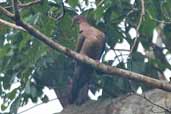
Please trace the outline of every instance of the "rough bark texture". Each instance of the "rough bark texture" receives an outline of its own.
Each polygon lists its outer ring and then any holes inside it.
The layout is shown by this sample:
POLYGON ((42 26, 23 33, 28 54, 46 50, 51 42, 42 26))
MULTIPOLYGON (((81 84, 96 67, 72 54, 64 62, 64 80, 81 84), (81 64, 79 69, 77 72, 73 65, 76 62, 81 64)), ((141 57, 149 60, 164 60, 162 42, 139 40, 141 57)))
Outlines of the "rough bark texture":
POLYGON ((115 99, 100 100, 96 102, 92 101, 90 101, 85 104, 81 106, 76 106, 72 105, 65 108, 60 114, 170 114, 170 113, 160 107, 163 107, 170 111, 171 107, 171 94, 170 92, 166 92, 158 89, 155 89, 145 93, 141 96, 135 95, 130 95, 119 97, 115 99), (144 94, 147 99, 143 98, 144 94), (149 100, 151 101, 148 101, 149 100), (160 106, 157 106, 158 105, 160 106))

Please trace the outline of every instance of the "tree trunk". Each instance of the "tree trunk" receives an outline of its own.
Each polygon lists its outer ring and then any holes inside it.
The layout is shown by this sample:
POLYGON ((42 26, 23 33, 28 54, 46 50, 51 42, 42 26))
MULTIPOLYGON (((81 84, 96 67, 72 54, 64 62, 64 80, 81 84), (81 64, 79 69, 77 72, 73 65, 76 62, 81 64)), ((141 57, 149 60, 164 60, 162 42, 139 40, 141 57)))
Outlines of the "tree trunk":
POLYGON ((170 92, 166 92, 158 89, 154 89, 154 90, 149 91, 140 96, 141 95, 136 95, 136 94, 119 97, 115 99, 109 99, 94 101, 90 101, 85 104, 78 106, 71 105, 65 108, 60 114, 158 114, 156 113, 165 114, 170 114, 169 110, 171 109, 171 94, 170 92))

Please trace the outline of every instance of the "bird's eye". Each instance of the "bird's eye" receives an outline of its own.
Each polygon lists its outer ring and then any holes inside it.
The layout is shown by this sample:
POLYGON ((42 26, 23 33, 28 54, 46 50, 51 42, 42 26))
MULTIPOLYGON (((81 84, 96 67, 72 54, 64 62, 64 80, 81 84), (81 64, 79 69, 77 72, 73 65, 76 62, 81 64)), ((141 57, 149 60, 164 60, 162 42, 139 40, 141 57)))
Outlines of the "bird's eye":
POLYGON ((79 33, 82 33, 83 31, 84 30, 80 30, 79 33))

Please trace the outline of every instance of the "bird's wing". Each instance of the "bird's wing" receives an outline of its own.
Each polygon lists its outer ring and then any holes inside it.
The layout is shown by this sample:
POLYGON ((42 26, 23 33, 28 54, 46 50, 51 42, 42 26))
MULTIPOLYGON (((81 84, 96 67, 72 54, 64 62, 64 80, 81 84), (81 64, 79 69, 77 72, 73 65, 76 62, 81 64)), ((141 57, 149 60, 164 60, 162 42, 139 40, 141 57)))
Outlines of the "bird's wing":
POLYGON ((77 41, 76 48, 76 52, 80 52, 81 49, 85 40, 85 37, 81 35, 80 35, 77 41))

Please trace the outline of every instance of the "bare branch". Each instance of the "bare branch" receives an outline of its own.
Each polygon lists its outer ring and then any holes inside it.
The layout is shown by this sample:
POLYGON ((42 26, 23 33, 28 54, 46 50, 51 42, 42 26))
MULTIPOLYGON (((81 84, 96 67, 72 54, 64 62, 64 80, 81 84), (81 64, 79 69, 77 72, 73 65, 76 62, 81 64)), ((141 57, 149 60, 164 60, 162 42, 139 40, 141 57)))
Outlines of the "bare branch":
POLYGON ((145 0, 141 0, 141 12, 139 22, 136 29, 137 31, 138 32, 142 23, 143 17, 145 14, 144 1, 145 0))
MULTIPOLYGON (((42 2, 41 0, 34 0, 34 1, 26 3, 22 3, 24 4, 20 3, 18 4, 18 8, 23 8, 32 7, 30 6, 38 4, 42 2)), ((11 7, 13 6, 9 6, 5 7, 5 9, 13 8, 11 7)))
POLYGON ((19 22, 18 24, 24 28, 28 33, 41 41, 50 47, 72 58, 76 59, 76 60, 89 65, 96 69, 100 70, 105 73, 111 75, 118 75, 123 77, 124 78, 128 78, 134 80, 140 81, 145 83, 146 84, 153 87, 162 89, 167 91, 171 91, 171 87, 170 83, 162 81, 152 78, 149 76, 144 75, 136 73, 126 70, 118 68, 103 64, 103 63, 96 62, 96 61, 88 57, 71 50, 71 49, 65 47, 56 42, 53 41, 53 40, 42 33, 29 24, 27 24, 19 20, 19 22))
POLYGON ((139 35, 139 30, 142 23, 143 18, 145 14, 144 0, 141 0, 141 12, 138 24, 136 28, 136 36, 132 47, 130 51, 130 55, 129 53, 130 56, 134 50, 135 46, 136 46, 139 35))
POLYGON ((42 2, 41 0, 34 0, 34 1, 22 4, 19 4, 18 7, 21 8, 30 7, 30 6, 38 4, 42 2))
POLYGON ((65 13, 65 7, 63 1, 64 0, 61 0, 61 3, 60 4, 62 8, 62 14, 61 12, 59 16, 54 15, 56 16, 50 15, 49 16, 49 17, 56 21, 58 21, 64 17, 65 13))
POLYGON ((2 19, 0 19, 0 23, 10 27, 16 29, 24 31, 26 30, 20 26, 18 26, 15 24, 2 19))
POLYGON ((122 51, 126 52, 130 52, 130 50, 128 49, 114 49, 116 48, 112 49, 116 51, 121 51, 122 53, 122 51))
POLYGON ((167 91, 171 91, 171 85, 169 83, 152 78, 149 77, 151 76, 147 76, 140 74, 128 71, 128 70, 121 69, 117 68, 107 65, 100 63, 98 63, 94 60, 86 56, 79 54, 72 50, 61 45, 56 42, 55 42, 46 36, 30 25, 22 22, 19 24, 25 29, 32 35, 36 38, 43 42, 52 48, 62 53, 83 63, 88 64, 97 69, 102 71, 107 74, 113 75, 117 74, 116 75, 122 76, 122 77, 136 80, 141 81, 153 87, 159 88, 167 91))
POLYGON ((136 94, 134 95, 136 95, 145 99, 145 100, 153 105, 158 107, 165 111, 169 112, 170 114, 171 112, 171 110, 170 109, 163 106, 159 105, 155 103, 145 96, 145 93, 144 95, 136 94))
POLYGON ((56 20, 60 20, 62 17, 63 19, 63 17, 65 14, 65 10, 63 0, 61 0, 62 9, 63 11, 56 19, 56 20))
POLYGON ((0 6, 0 12, 8 17, 12 19, 14 18, 14 14, 13 14, 4 8, 0 6))
POLYGON ((152 16, 148 10, 147 13, 150 19, 157 22, 167 24, 171 24, 171 21, 166 21, 157 19, 152 16))
POLYGON ((118 55, 114 49, 115 56, 114 60, 114 62, 116 58, 120 64, 121 62, 118 55))

